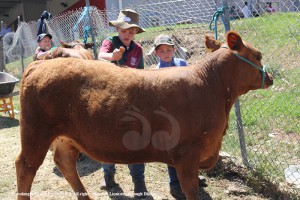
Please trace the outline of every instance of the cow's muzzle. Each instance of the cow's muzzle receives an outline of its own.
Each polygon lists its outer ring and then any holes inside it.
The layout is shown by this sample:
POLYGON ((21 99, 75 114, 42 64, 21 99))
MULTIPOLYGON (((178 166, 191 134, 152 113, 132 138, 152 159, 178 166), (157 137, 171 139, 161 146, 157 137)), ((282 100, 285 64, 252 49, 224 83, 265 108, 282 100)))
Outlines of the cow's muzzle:
POLYGON ((272 85, 273 85, 273 76, 270 74, 266 72, 264 74, 265 79, 264 77, 265 80, 263 85, 262 86, 263 89, 265 89, 272 85))

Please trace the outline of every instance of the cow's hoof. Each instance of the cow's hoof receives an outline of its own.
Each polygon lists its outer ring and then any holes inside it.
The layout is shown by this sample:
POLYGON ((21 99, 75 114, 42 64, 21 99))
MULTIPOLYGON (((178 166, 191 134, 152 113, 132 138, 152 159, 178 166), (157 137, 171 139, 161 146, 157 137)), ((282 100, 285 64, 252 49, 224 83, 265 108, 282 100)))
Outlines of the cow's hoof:
POLYGON ((177 200, 184 200, 186 199, 185 195, 182 191, 180 185, 175 185, 177 186, 171 186, 170 189, 170 194, 177 200))

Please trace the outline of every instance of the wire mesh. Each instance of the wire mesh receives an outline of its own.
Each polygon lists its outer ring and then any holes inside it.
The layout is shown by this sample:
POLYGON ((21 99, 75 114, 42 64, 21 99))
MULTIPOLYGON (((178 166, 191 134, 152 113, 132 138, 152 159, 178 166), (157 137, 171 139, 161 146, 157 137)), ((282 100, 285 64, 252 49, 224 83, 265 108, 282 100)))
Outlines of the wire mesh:
MULTIPOLYGON (((234 110, 230 114, 229 128, 223 142, 222 150, 241 158, 239 142, 239 137, 245 137, 247 161, 252 169, 258 171, 271 181, 279 185, 281 189, 287 191, 294 197, 300 196, 299 192, 300 184, 300 86, 299 80, 300 72, 300 25, 299 0, 271 1, 253 0, 248 3, 251 14, 249 18, 245 18, 243 12, 244 1, 227 0, 231 29, 237 31, 244 39, 262 51, 264 64, 268 66, 268 71, 274 75, 274 86, 267 90, 253 91, 241 97, 240 102, 243 129, 245 134, 238 136, 234 110), (266 11, 268 2, 272 2, 275 12, 270 13, 266 11)), ((157 58, 150 52, 155 37, 162 33, 172 35, 176 42, 176 56, 186 59, 189 65, 193 64, 206 54, 203 41, 205 34, 214 35, 213 31, 209 30, 209 24, 216 9, 223 5, 224 1, 180 0, 146 0, 142 1, 132 1, 124 7, 135 9, 140 15, 140 26, 146 29, 145 33, 136 35, 135 40, 142 44, 144 53, 145 66, 151 68, 157 64, 157 58)), ((82 39, 84 34, 83 30, 86 25, 85 20, 80 21, 84 8, 75 11, 65 12, 46 21, 49 31, 53 36, 53 44, 59 46, 59 40, 69 42, 75 39, 82 39), (77 30, 72 29, 77 23, 77 30)), ((7 41, 4 37, 4 50, 7 63, 20 59, 21 50, 23 47, 25 57, 33 55, 36 45, 36 22, 22 22, 15 34, 7 35, 7 41)), ((91 6, 90 13, 94 28, 94 33, 96 37, 96 45, 98 49, 105 37, 115 35, 115 28, 107 25, 108 21, 117 19, 119 10, 111 10, 101 11, 91 6)), ((217 26, 220 40, 224 42, 225 30, 223 25, 219 19, 217 26)))

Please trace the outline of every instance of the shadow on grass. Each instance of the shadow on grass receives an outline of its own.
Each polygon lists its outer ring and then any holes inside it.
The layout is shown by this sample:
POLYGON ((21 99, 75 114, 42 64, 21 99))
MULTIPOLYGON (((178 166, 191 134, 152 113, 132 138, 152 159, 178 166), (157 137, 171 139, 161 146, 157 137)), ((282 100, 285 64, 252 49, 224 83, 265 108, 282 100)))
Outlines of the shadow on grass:
MULTIPOLYGON (((96 171, 100 169, 101 167, 101 163, 90 158, 87 155, 83 154, 78 158, 77 163, 77 170, 80 177, 87 176, 96 171)), ((60 177, 63 177, 62 173, 60 172, 56 166, 53 169, 53 173, 60 177)))
POLYGON ((212 198, 209 193, 204 190, 204 188, 200 187, 199 188, 198 199, 201 200, 212 200, 212 198))
MULTIPOLYGON (((281 185, 275 183, 263 176, 260 172, 253 169, 242 166, 237 164, 229 157, 220 157, 215 167, 206 174, 210 177, 221 177, 230 181, 237 181, 251 188, 254 192, 259 194, 263 197, 273 199, 289 199, 294 200, 299 199, 297 194, 290 193, 281 189, 285 189, 279 186, 281 185)), ((241 189, 241 193, 249 193, 242 190, 241 189)), ((239 192, 238 190, 234 192, 239 192)), ((245 195, 247 194, 240 194, 245 195)))
POLYGON ((250 174, 247 178, 247 185, 248 185, 256 192, 262 194, 263 197, 274 199, 284 199, 299 200, 299 196, 300 192, 299 190, 290 191, 284 190, 287 189, 279 185, 279 183, 273 182, 269 180, 261 173, 257 171, 250 169, 248 170, 251 170, 251 177, 250 174))
POLYGON ((14 119, 7 117, 0 116, 0 129, 9 128, 10 128, 14 127, 19 126, 19 120, 15 119, 14 119))

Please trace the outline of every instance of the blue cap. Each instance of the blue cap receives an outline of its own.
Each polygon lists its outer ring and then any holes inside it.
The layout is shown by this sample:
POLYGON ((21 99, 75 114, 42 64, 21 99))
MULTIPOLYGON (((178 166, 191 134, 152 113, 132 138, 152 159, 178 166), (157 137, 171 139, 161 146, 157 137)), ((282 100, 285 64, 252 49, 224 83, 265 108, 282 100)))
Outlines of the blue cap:
POLYGON ((52 39, 52 35, 50 34, 43 33, 39 35, 38 34, 37 41, 38 42, 40 42, 43 38, 47 36, 48 37, 51 39, 52 39))

